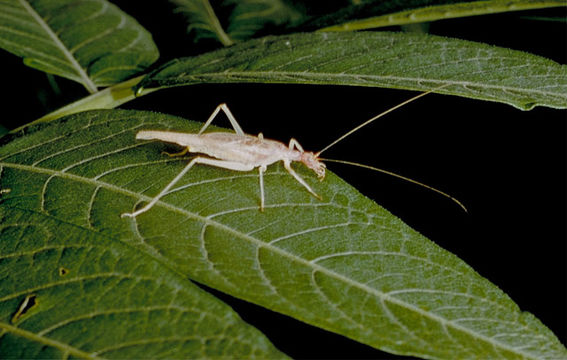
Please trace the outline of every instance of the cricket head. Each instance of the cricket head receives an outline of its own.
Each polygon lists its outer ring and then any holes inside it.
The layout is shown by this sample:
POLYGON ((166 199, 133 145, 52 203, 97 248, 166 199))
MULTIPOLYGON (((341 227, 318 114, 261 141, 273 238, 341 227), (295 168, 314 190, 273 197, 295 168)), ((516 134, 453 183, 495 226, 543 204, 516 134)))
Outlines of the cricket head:
POLYGON ((317 155, 312 152, 302 152, 300 161, 316 173, 320 181, 324 180, 325 175, 326 165, 319 160, 317 155))

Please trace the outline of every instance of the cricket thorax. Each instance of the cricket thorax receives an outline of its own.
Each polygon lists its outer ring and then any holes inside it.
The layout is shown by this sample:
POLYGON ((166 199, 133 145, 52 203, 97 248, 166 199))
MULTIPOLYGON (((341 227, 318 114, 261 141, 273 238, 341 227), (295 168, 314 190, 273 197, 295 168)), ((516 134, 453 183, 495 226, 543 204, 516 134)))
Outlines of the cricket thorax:
POLYGON ((300 161, 315 172, 320 180, 323 180, 325 176, 326 166, 325 164, 321 162, 313 152, 302 152, 301 155, 300 161))

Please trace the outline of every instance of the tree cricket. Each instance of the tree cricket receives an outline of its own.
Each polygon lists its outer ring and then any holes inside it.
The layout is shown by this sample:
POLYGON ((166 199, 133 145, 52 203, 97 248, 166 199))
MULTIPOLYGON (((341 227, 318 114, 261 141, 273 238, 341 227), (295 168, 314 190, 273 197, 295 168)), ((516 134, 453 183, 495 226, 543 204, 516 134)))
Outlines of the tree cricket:
POLYGON ((387 174, 421 186, 438 193, 454 201, 467 212, 465 207, 455 198, 437 189, 409 178, 381 169, 366 165, 340 160, 320 158, 321 154, 348 136, 381 117, 442 87, 438 87, 413 97, 377 115, 354 128, 343 135, 318 152, 305 151, 296 139, 292 138, 287 146, 278 140, 265 139, 261 133, 256 136, 249 135, 244 132, 226 104, 219 104, 197 134, 168 131, 148 130, 141 130, 136 135, 137 140, 158 140, 183 146, 184 150, 176 154, 167 154, 173 157, 190 153, 205 154, 194 157, 178 175, 145 206, 131 213, 123 213, 120 217, 135 217, 149 210, 196 164, 202 164, 237 171, 250 171, 258 167, 259 173, 260 201, 259 211, 263 211, 265 206, 264 182, 263 177, 268 165, 282 160, 285 169, 292 176, 312 195, 322 201, 321 196, 314 191, 291 167, 291 162, 300 162, 315 172, 320 182, 324 179, 326 167, 322 160, 358 166, 387 174), (225 113, 236 133, 222 132, 203 133, 217 116, 221 110, 225 113))

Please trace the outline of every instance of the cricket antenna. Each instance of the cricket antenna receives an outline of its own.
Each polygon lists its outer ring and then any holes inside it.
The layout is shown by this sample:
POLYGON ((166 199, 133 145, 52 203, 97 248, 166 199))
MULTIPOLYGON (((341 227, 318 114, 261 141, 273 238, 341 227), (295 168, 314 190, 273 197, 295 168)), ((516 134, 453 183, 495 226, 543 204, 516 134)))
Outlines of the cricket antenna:
POLYGON ((382 117, 391 112, 412 102, 420 98, 445 87, 449 86, 451 84, 444 84, 444 85, 437 87, 422 93, 411 98, 383 112, 375 116, 361 124, 357 126, 340 137, 331 143, 315 154, 315 157, 319 157, 319 155, 347 137, 360 129, 365 126, 382 117))
POLYGON ((376 171, 401 179, 406 181, 420 186, 435 192, 451 200, 461 207, 467 214, 468 212, 467 208, 458 200, 452 196, 444 192, 433 187, 396 173, 368 165, 347 161, 343 160, 323 158, 318 158, 321 160, 327 162, 333 162, 338 163, 355 166, 376 171))

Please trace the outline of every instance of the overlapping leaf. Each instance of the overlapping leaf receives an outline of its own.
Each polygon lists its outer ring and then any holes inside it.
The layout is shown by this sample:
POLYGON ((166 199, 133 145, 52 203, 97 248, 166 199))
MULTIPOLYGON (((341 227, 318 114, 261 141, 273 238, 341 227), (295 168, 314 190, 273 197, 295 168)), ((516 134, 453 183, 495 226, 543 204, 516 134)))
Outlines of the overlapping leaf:
POLYGON ((557 108, 567 108, 567 66, 536 56, 517 51, 471 42, 434 36, 380 32, 382 33, 333 33, 301 34, 257 39, 195 57, 179 59, 168 63, 149 75, 141 82, 141 87, 178 86, 205 83, 233 83, 242 82, 321 84, 387 87, 417 90, 427 90, 444 85, 438 92, 454 95, 506 103, 522 109, 530 109, 536 106, 547 106, 557 108))
POLYGON ((270 26, 275 27, 285 25, 291 26, 301 21, 304 15, 283 0, 249 0, 245 1, 239 0, 228 0, 224 2, 233 7, 229 20, 228 31, 232 37, 241 40, 245 40, 250 38, 263 29, 270 26))
POLYGON ((171 0, 169 1, 176 5, 176 11, 183 14, 187 18, 188 26, 188 32, 194 32, 194 37, 196 41, 202 38, 212 38, 217 40, 226 46, 234 44, 234 40, 227 34, 209 0, 171 0))
MULTIPOLYGON (((145 325, 158 324, 161 337, 177 333, 178 323, 168 326, 171 317, 178 320, 177 308, 192 287, 178 277, 184 275, 221 290, 389 352, 433 358, 509 358, 554 359, 567 357, 567 352, 550 331, 529 313, 522 312, 507 296, 456 257, 444 251, 330 173, 321 184, 302 166, 297 169, 324 199, 315 199, 280 166, 271 166, 265 176, 266 211, 258 211, 258 173, 244 173, 198 165, 151 210, 135 219, 122 219, 119 215, 152 198, 186 163, 160 154, 162 150, 173 150, 162 143, 135 142, 134 135, 139 129, 174 129, 195 132, 199 124, 155 113, 124 111, 100 111, 75 115, 49 124, 28 129, 27 134, 10 135, 0 149, 0 186, 9 191, 1 195, 0 212, 3 218, 0 271, 3 277, 1 312, 4 338, 15 339, 9 345, 19 349, 30 344, 21 334, 44 335, 54 341, 64 340, 82 351, 97 353, 97 340, 92 330, 111 320, 121 320, 117 344, 136 343, 128 337, 141 336, 137 319, 109 314, 82 322, 70 321, 67 332, 84 323, 82 335, 56 337, 55 324, 66 324, 64 319, 81 319, 75 307, 86 308, 86 313, 104 313, 110 309, 155 307, 176 308, 144 317, 145 325), (36 296, 35 303, 21 317, 17 312, 26 296, 36 296), (76 279, 58 294, 46 285, 57 284, 76 279)), ((134 354, 176 356, 175 351, 154 353, 153 343, 146 342, 127 353, 107 353, 122 357, 134 354)), ((245 350, 264 348, 261 339, 254 338, 245 350)), ((233 342, 211 342, 211 346, 224 348, 233 342)), ((230 332, 240 340, 249 335, 230 332)), ((191 327, 202 337, 201 327, 191 327)))
POLYGON ((150 34, 134 19, 106 0, 5 0, 0 3, 0 46, 8 51, 24 58, 25 64, 40 70, 62 76, 81 83, 91 92, 96 92, 97 88, 117 83, 142 71, 155 61, 159 54, 150 34))
POLYGON ((513 0, 509 1, 493 0, 474 0, 470 1, 446 0, 366 0, 362 1, 353 1, 351 5, 313 16, 300 27, 312 30, 319 29, 326 31, 348 31, 433 21, 453 18, 537 9, 565 6, 565 2, 560 0, 513 0))
POLYGON ((213 2, 216 7, 208 0, 169 0, 177 6, 177 11, 183 14, 187 19, 189 31, 194 33, 195 41, 204 38, 214 38, 224 45, 231 45, 238 41, 248 39, 267 26, 280 26, 284 24, 293 24, 302 19, 302 14, 282 0, 228 0, 220 2, 213 2), (227 18, 224 27, 218 15, 218 10, 222 10, 221 13, 231 13, 227 18))
MULTIPOLYGON (((565 7, 567 4, 562 0, 514 0, 510 1, 492 0, 485 1, 434 1, 410 2, 411 10, 405 9, 391 13, 381 14, 380 8, 384 8, 389 2, 377 1, 366 2, 364 8, 359 10, 360 6, 352 8, 350 12, 366 14, 367 18, 348 21, 338 24, 325 27, 320 31, 347 31, 369 29, 390 26, 433 21, 454 18, 498 13, 516 11, 521 11, 553 7, 565 7), (379 16, 374 16, 368 17, 368 13, 373 14, 379 13, 379 16), (373 6, 373 10, 368 8, 373 6)), ((320 24, 325 20, 319 19, 317 20, 320 24)), ((325 21, 329 22, 329 18, 325 21)))

